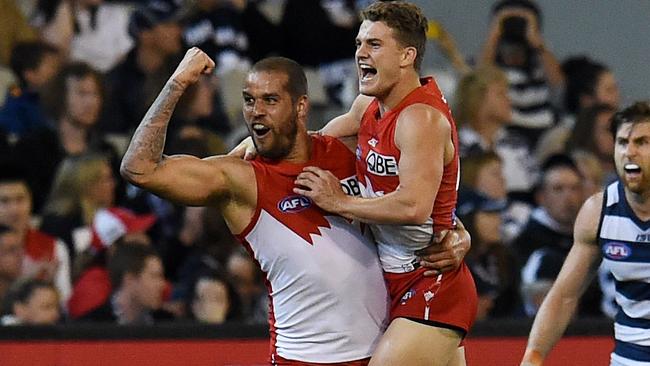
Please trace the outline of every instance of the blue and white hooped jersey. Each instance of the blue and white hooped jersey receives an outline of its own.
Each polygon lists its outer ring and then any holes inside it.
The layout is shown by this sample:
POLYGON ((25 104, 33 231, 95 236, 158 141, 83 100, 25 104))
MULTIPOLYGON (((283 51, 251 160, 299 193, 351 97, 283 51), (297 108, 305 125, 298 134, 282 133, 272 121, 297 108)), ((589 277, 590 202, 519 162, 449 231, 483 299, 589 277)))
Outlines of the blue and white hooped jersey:
POLYGON ((599 230, 599 244, 601 248, 603 257, 603 263, 612 273, 615 279, 616 299, 618 310, 615 319, 615 349, 611 356, 611 365, 632 366, 650 366, 650 221, 642 221, 634 214, 625 197, 623 185, 617 181, 608 186, 605 191, 603 208, 599 230))

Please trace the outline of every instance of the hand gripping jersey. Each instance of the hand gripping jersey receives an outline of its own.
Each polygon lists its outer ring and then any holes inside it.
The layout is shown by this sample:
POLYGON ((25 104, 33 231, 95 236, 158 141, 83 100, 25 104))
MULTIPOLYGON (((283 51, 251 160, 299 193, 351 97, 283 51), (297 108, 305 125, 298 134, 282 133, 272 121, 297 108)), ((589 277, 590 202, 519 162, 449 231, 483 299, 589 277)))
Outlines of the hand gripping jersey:
POLYGON ((322 363, 332 363, 363 359, 369 357, 382 334, 388 315, 388 296, 374 244, 362 236, 358 228, 345 219, 323 211, 307 198, 293 193, 294 181, 305 166, 316 166, 330 171, 340 179, 343 189, 349 192, 358 191, 355 175, 353 154, 339 141, 330 137, 312 136, 312 159, 307 163, 298 165, 285 162, 267 162, 260 158, 252 162, 256 177, 258 197, 257 207, 250 223, 237 238, 244 244, 265 274, 270 297, 270 325, 272 362, 278 355, 283 359, 322 363))
POLYGON ((394 140, 398 116, 407 107, 414 104, 426 104, 441 112, 452 125, 452 141, 455 148, 454 158, 445 167, 430 219, 423 225, 370 225, 377 244, 381 262, 385 271, 398 273, 413 271, 414 251, 428 246, 434 233, 455 226, 454 214, 457 197, 457 189, 459 176, 458 141, 455 124, 448 106, 434 80, 430 77, 421 80, 422 86, 411 92, 393 109, 380 116, 378 100, 374 100, 367 109, 362 118, 358 135, 358 144, 356 154, 357 161, 356 168, 363 197, 377 197, 395 191, 399 185, 399 175, 398 166, 400 158, 400 151, 397 147, 394 140))
POLYGON ((611 356, 611 365, 650 365, 650 293, 650 222, 640 220, 634 213, 626 200, 623 185, 618 181, 609 185, 605 191, 598 235, 599 245, 602 251, 604 265, 614 276, 616 293, 615 297, 618 308, 614 323, 615 349, 611 356))

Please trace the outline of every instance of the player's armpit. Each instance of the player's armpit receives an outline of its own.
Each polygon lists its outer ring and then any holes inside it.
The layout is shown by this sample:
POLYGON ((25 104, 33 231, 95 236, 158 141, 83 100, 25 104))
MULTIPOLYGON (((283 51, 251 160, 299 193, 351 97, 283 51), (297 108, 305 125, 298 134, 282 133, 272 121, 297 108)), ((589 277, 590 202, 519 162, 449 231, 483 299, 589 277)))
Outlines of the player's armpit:
POLYGON ((351 107, 349 111, 331 120, 319 131, 321 134, 339 138, 352 136, 356 136, 358 132, 361 120, 365 111, 373 100, 373 98, 362 95, 358 95, 351 107))
POLYGON ((341 137, 337 138, 352 152, 355 152, 358 142, 357 136, 355 134, 354 136, 341 137))

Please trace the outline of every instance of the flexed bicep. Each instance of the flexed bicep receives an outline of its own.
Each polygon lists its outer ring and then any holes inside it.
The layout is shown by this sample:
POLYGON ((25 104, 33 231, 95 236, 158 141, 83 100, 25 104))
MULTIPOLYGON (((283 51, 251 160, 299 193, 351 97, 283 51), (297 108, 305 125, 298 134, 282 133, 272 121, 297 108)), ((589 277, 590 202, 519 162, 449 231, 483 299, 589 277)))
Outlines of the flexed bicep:
POLYGON ((165 156, 157 166, 153 173, 149 174, 146 180, 142 180, 135 184, 160 196, 180 204, 196 206, 214 206, 228 198, 231 193, 235 191, 238 180, 233 173, 243 169, 252 169, 248 162, 228 156, 220 156, 203 159, 187 155, 176 155, 172 156, 165 156))

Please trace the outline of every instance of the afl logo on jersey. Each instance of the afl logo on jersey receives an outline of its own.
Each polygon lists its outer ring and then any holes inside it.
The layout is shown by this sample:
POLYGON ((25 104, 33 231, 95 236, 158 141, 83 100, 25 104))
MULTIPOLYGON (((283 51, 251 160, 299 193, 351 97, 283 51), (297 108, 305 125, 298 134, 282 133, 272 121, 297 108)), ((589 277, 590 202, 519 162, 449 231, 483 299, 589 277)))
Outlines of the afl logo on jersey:
POLYGON ((623 260, 627 258, 631 255, 631 250, 629 246, 623 243, 617 242, 607 242, 604 246, 604 255, 608 258, 614 260, 623 260))
POLYGON ((367 171, 379 176, 394 176, 398 175, 398 165, 395 157, 383 155, 371 150, 366 157, 367 171))
POLYGON ((297 213, 306 209, 310 207, 312 203, 311 199, 307 197, 299 195, 293 195, 283 198, 278 204, 278 209, 284 213, 297 213))

